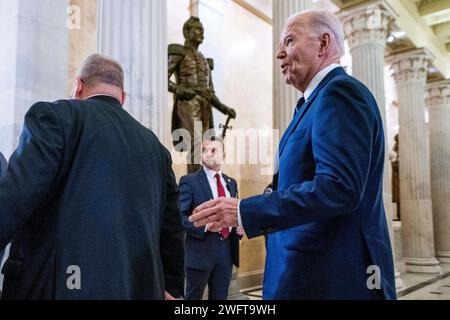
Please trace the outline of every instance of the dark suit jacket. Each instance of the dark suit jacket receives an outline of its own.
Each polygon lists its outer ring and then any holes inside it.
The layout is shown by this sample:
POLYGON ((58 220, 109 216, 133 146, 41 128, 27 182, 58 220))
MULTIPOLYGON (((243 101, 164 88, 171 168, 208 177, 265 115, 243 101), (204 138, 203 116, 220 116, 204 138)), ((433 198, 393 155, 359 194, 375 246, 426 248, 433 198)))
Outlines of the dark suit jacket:
POLYGON ((347 75, 342 68, 336 68, 328 74, 294 118, 280 142, 279 156, 278 186, 273 193, 242 200, 240 207, 243 224, 247 235, 253 237, 268 233, 267 254, 263 295, 265 299, 373 299, 381 294, 367 288, 367 280, 374 272, 367 273, 369 266, 375 265, 380 268, 381 287, 387 299, 396 299, 393 260, 382 196, 384 157, 385 146, 382 120, 374 97, 362 83, 347 75))
MULTIPOLYGON (((188 219, 196 207, 208 201, 213 199, 212 191, 209 185, 205 171, 202 168, 196 172, 185 176, 180 179, 180 210, 183 224, 186 230, 186 267, 202 270, 207 269, 213 262, 214 255, 212 253, 218 251, 217 245, 217 241, 213 241, 216 235, 209 232, 204 233, 205 227, 196 228, 188 219)), ((236 267, 239 267, 239 238, 234 227, 228 239, 231 241, 231 255, 233 263, 236 267)), ((230 193, 231 197, 238 197, 237 184, 235 180, 223 174, 223 176, 228 186, 226 186, 230 193)))
POLYGON ((7 168, 7 161, 1 152, 0 153, 0 179, 1 177, 6 170, 7 168))
POLYGON ((11 158, 8 170, 0 185, 0 250, 12 239, 11 255, 3 270, 5 275, 4 298, 9 299, 163 299, 165 289, 177 296, 183 295, 184 269, 184 233, 177 205, 179 193, 171 166, 170 155, 152 132, 141 125, 128 114, 113 97, 97 96, 84 101, 59 101, 52 103, 41 102, 34 105, 27 114, 19 146, 11 158), (67 284, 70 276, 75 275, 69 266, 78 266, 81 272, 81 290, 69 290, 67 284))

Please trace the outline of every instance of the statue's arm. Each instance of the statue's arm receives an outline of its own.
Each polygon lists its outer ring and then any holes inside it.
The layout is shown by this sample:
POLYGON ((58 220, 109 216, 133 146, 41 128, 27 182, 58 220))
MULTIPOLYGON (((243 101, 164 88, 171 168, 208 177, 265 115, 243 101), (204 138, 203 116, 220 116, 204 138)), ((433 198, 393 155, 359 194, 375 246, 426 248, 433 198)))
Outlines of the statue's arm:
POLYGON ((171 80, 172 74, 173 76, 178 67, 178 63, 183 59, 183 56, 175 55, 169 55, 169 61, 168 74, 169 80, 168 78, 169 88, 169 92, 176 94, 177 88, 177 84, 171 80))
POLYGON ((185 56, 184 46, 177 44, 170 44, 168 47, 168 66, 169 88, 169 92, 176 94, 177 90, 177 85, 175 82, 171 81, 171 77, 176 73, 178 66, 178 64, 182 61, 185 56))

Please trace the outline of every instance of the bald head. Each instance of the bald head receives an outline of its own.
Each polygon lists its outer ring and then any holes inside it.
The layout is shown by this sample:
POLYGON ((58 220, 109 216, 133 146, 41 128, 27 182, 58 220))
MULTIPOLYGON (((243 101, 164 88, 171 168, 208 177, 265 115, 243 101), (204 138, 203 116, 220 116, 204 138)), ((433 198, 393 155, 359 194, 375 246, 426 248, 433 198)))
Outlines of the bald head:
POLYGON ((344 53, 344 44, 343 29, 342 25, 334 14, 326 11, 316 10, 304 11, 289 18, 285 26, 281 37, 280 46, 277 53, 277 59, 278 59, 287 84, 292 85, 300 91, 305 92, 310 82, 321 70, 334 63, 339 63, 341 57, 344 53))
POLYGON ((93 54, 86 58, 82 65, 73 90, 72 97, 78 99, 86 99, 94 95, 108 95, 113 97, 120 101, 123 106, 125 101, 124 82, 124 73, 120 64, 112 58, 99 54, 93 54))
POLYGON ((306 10, 289 17, 286 23, 286 27, 290 25, 306 31, 314 36, 319 37, 326 33, 330 34, 332 39, 332 44, 330 49, 334 51, 341 57, 345 54, 344 36, 343 25, 333 13, 325 10, 306 10))

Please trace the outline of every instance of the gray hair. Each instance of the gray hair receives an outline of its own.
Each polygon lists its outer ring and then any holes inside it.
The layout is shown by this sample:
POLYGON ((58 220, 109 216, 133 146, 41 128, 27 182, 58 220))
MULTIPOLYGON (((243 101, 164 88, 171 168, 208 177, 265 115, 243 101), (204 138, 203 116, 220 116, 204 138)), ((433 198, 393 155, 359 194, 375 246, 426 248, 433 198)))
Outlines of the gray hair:
POLYGON ((307 15, 307 19, 306 23, 300 22, 299 23, 306 26, 311 33, 315 36, 319 37, 325 33, 330 33, 334 39, 334 43, 339 51, 340 57, 342 57, 345 53, 344 37, 344 33, 343 26, 339 19, 332 12, 325 10, 305 10, 290 17, 288 21, 294 21, 303 16, 303 15, 307 15))
POLYGON ((105 56, 100 54, 93 54, 88 57, 84 62, 81 68, 79 76, 84 82, 87 85, 94 85, 100 83, 104 83, 116 86, 124 90, 124 73, 122 68, 120 64, 116 61, 111 58, 105 56))

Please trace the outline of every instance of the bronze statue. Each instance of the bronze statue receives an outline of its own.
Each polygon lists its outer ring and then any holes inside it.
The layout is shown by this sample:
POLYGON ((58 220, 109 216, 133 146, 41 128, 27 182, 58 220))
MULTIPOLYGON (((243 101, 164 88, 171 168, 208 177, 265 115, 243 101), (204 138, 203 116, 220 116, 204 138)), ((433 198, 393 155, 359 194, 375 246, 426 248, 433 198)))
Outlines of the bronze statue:
MULTIPOLYGON (((168 49, 169 57, 169 90, 174 96, 174 106, 172 116, 172 132, 178 129, 185 129, 189 132, 191 141, 188 158, 191 162, 188 165, 188 173, 194 172, 198 170, 200 166, 200 150, 194 152, 197 148, 201 148, 201 143, 203 136, 207 130, 214 128, 212 106, 230 118, 236 118, 236 112, 222 103, 215 94, 212 79, 211 72, 214 68, 214 64, 212 59, 206 59, 198 49, 199 45, 204 41, 204 30, 199 18, 192 17, 184 24, 183 31, 185 41, 185 45, 175 44, 170 44, 168 49), (196 121, 202 124, 202 137, 194 136, 194 127, 196 121), (176 82, 170 80, 173 75, 176 82)), ((180 145, 180 140, 174 137, 174 146, 180 145)))

